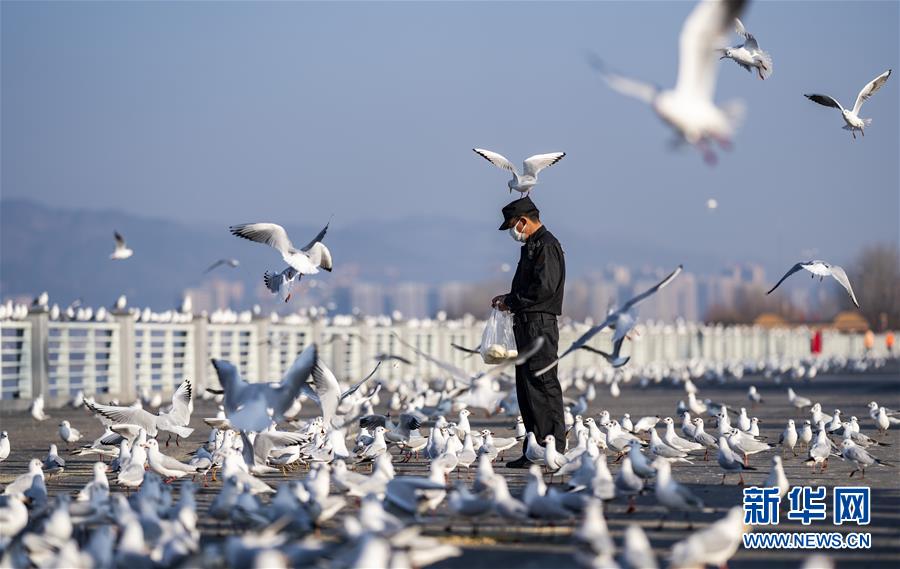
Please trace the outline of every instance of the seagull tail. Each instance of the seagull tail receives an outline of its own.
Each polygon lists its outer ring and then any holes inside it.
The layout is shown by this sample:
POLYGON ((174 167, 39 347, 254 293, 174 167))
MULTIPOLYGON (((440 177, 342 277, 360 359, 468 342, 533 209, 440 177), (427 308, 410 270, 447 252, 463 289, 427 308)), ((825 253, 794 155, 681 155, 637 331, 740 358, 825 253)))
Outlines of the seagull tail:
POLYGON ((182 438, 189 438, 194 431, 194 429, 192 428, 178 426, 169 427, 169 430, 175 433, 182 438))
POLYGON ((758 71, 761 79, 768 79, 772 74, 774 69, 773 66, 773 61, 769 53, 761 50, 758 54, 759 62, 758 71))

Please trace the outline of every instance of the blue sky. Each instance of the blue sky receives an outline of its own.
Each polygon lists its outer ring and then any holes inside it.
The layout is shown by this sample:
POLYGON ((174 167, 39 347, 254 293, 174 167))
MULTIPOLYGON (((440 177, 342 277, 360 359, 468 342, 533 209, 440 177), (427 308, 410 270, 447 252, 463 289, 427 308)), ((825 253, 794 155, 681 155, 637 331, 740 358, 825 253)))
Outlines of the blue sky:
MULTIPOLYGON (((585 63, 584 52, 592 50, 617 69, 667 86, 674 82, 679 28, 692 2, 456 3, 2 3, 2 196, 33 198, 65 208, 113 208, 146 215, 223 224, 261 220, 315 224, 335 212, 335 226, 419 215, 463 218, 497 226, 499 208, 507 201, 506 176, 470 151, 474 145, 499 151, 517 162, 531 153, 564 150, 569 156, 544 174, 533 196, 550 225, 577 227, 584 235, 614 235, 781 267, 810 254, 843 263, 866 243, 898 240, 900 204, 897 76, 864 106, 862 114, 875 119, 864 140, 852 141, 837 111, 807 102, 802 93, 825 92, 851 106, 862 85, 888 68, 898 69, 899 2, 755 2, 743 21, 775 59, 775 75, 764 83, 726 60, 721 68, 717 100, 743 98, 749 111, 732 150, 710 169, 693 150, 670 151, 671 132, 647 109, 608 90, 585 63), (720 202, 715 214, 704 209, 709 196, 720 202)), ((622 245, 606 238, 597 242, 597 264, 604 263, 603 250, 622 245)))

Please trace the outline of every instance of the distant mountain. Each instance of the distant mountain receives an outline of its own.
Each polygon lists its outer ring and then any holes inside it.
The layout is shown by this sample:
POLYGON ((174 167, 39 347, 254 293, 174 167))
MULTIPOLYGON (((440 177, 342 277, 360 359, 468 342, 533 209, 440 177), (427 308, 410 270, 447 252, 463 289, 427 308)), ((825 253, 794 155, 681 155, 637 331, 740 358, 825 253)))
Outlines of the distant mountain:
MULTIPOLYGON (((248 291, 260 286, 262 273, 267 269, 281 269, 283 264, 274 250, 233 237, 227 232, 227 224, 257 220, 232 219, 219 226, 209 224, 192 225, 109 210, 61 210, 28 200, 10 199, 0 201, 0 293, 4 297, 35 294, 46 289, 60 305, 79 297, 91 305, 109 305, 121 292, 129 295, 130 303, 161 308, 173 306, 185 288, 201 286, 210 276, 200 274, 211 262, 223 257, 236 257, 242 262, 238 269, 218 269, 214 276, 244 283, 248 291), (121 231, 136 254, 126 261, 110 261, 114 230, 121 231)), ((479 281, 496 277, 500 263, 516 264, 518 247, 494 227, 463 220, 428 217, 332 225, 326 240, 335 258, 336 270, 318 277, 336 284, 360 280, 383 283, 414 281, 432 284, 447 281, 479 281)), ((680 262, 700 273, 720 266, 719 260, 697 254, 689 256, 633 236, 592 236, 557 223, 551 228, 564 244, 570 274, 574 275, 612 263, 672 266, 680 262)), ((321 226, 286 225, 288 232, 300 243, 315 234, 321 226)))

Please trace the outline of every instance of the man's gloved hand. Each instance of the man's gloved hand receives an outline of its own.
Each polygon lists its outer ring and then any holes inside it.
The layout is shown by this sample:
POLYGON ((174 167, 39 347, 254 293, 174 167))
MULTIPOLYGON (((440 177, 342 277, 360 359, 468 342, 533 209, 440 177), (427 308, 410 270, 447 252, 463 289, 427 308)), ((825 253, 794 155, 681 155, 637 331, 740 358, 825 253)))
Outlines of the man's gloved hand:
POLYGON ((504 312, 508 312, 510 311, 509 307, 505 304, 505 300, 507 295, 503 294, 505 295, 501 295, 495 296, 492 300, 492 307, 504 312))

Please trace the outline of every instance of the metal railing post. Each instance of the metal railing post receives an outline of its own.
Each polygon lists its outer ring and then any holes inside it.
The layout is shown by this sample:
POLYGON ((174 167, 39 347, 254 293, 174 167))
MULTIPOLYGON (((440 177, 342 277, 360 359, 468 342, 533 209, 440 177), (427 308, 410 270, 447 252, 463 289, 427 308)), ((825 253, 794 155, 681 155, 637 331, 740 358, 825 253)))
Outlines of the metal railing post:
POLYGON ((193 381, 198 393, 206 389, 208 385, 207 376, 207 371, 209 366, 208 331, 208 323, 206 317, 195 317, 192 321, 193 327, 192 331, 193 367, 191 380, 193 381))
POLYGON ((136 385, 135 354, 136 345, 135 332, 135 321, 131 314, 124 312, 117 312, 112 315, 119 328, 119 388, 118 393, 110 393, 110 395, 116 397, 123 403, 130 402, 136 399, 137 393, 136 385))
POLYGON ((29 312, 27 319, 31 324, 31 399, 43 394, 46 399, 49 395, 48 391, 49 363, 48 341, 49 337, 49 315, 47 311, 39 309, 29 312))

